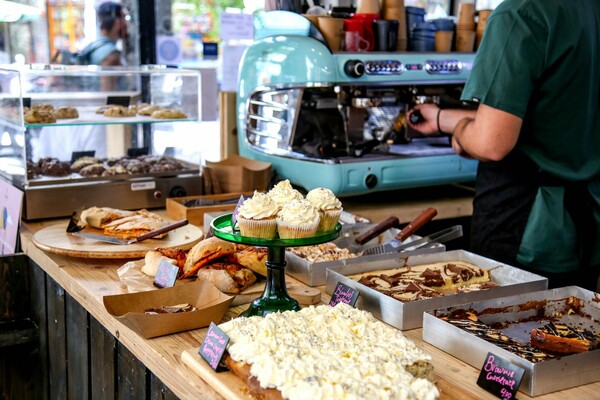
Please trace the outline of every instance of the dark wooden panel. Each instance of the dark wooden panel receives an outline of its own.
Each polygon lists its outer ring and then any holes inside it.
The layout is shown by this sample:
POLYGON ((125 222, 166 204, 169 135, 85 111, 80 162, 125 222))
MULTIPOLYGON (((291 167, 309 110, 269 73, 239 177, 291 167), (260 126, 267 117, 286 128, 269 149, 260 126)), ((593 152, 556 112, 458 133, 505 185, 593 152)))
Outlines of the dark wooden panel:
POLYGON ((178 400, 178 397, 155 376, 154 374, 150 373, 150 394, 149 398, 152 400, 178 400))
POLYGON ((52 278, 47 277, 47 294, 46 299, 47 303, 48 321, 49 367, 49 395, 51 399, 58 400, 67 398, 67 364, 66 341, 65 328, 66 324, 65 311, 65 294, 64 289, 57 284, 52 278))
POLYGON ((69 399, 80 399, 84 397, 89 398, 90 389, 89 382, 89 315, 83 307, 67 293, 66 296, 66 311, 67 333, 66 337, 67 355, 67 380, 68 388, 67 393, 69 399))
POLYGON ((116 357, 116 340, 112 334, 108 331, 94 318, 90 316, 89 324, 90 326, 90 368, 91 378, 90 382, 91 396, 91 400, 114 400, 116 392, 116 371, 115 367, 116 357))
POLYGON ((37 368, 33 368, 31 372, 34 377, 36 384, 36 393, 40 395, 35 398, 48 398, 49 392, 48 342, 47 319, 46 292, 46 274, 42 269, 31 260, 28 260, 30 281, 31 315, 39 330, 39 363, 37 368))
POLYGON ((117 342, 117 399, 124 400, 142 400, 147 398, 147 388, 149 384, 149 379, 146 367, 128 350, 121 344, 117 342))
POLYGON ((23 255, 16 255, 12 256, 4 256, 0 257, 0 321, 8 321, 27 318, 30 314, 29 303, 29 280, 27 268, 27 257, 23 255))

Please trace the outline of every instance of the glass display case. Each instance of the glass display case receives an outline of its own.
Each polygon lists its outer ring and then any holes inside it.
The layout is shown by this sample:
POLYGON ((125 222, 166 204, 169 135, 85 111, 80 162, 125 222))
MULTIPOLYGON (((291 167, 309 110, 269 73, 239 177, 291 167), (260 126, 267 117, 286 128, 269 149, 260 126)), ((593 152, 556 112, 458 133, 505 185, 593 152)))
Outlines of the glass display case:
POLYGON ((104 68, 96 66, 32 65, 25 67, 4 66, 0 68, 0 176, 25 192, 24 219, 36 219, 68 216, 78 207, 95 205, 130 209, 163 207, 167 197, 201 195, 200 156, 190 158, 190 148, 201 139, 197 128, 200 106, 200 74, 196 71, 154 66, 104 68), (184 129, 190 140, 169 140, 168 135, 174 124, 189 124, 189 129, 184 129))

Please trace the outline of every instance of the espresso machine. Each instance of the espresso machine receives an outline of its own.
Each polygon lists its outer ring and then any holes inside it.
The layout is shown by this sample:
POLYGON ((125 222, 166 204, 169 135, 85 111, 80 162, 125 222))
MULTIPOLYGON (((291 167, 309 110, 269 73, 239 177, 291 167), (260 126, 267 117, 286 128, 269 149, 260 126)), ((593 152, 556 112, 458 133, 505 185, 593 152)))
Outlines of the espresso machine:
POLYGON ((319 31, 302 15, 284 11, 272 11, 258 14, 255 19, 255 38, 242 57, 239 76, 237 106, 239 151, 242 156, 272 163, 275 173, 308 191, 319 186, 328 187, 339 196, 359 195, 371 192, 472 181, 476 173, 477 161, 458 157, 451 149, 449 137, 444 135, 423 137, 412 130, 407 123, 407 111, 417 103, 432 102, 444 107, 467 107, 460 100, 462 89, 471 69, 474 53, 356 52, 331 52, 319 31))

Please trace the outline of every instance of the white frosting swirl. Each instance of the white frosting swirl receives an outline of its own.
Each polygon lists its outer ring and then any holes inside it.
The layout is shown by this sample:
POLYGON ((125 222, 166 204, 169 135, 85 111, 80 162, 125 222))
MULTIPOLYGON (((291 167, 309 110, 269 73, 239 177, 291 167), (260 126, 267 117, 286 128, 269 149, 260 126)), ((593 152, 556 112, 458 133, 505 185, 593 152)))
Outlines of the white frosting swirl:
POLYGON ((337 198, 331 190, 327 188, 320 187, 312 190, 307 194, 306 199, 312 203, 318 210, 323 210, 340 209, 342 205, 341 201, 337 198))
POLYGON ((275 387, 281 391, 284 398, 293 399, 429 399, 435 399, 440 395, 434 384, 427 380, 415 377, 404 368, 418 361, 430 361, 431 357, 421 350, 401 332, 375 319, 370 313, 356 309, 343 302, 334 307, 327 305, 306 307, 297 312, 290 311, 273 313, 264 317, 237 318, 219 326, 231 338, 227 349, 234 360, 251 364, 251 374, 258 379, 261 387, 275 387))
POLYGON ((287 179, 278 183, 267 193, 275 202, 281 206, 293 200, 303 199, 303 195, 297 190, 293 188, 289 180, 287 179))
POLYGON ((308 201, 304 199, 299 200, 297 199, 284 204, 282 208, 277 215, 278 220, 286 222, 293 225, 316 224, 320 221, 320 215, 317 209, 308 201))
POLYGON ((255 191, 253 196, 250 198, 245 200, 238 210, 238 215, 246 219, 263 219, 276 216, 279 210, 279 206, 270 197, 263 193, 255 191))

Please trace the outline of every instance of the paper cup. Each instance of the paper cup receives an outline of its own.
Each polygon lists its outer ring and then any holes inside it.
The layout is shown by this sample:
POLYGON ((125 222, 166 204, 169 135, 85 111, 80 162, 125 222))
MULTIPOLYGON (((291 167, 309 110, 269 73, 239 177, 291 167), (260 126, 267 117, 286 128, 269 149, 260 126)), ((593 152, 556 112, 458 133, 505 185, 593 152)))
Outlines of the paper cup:
POLYGON ((379 1, 380 0, 359 0, 359 1, 356 13, 365 14, 379 14, 381 11, 381 7, 379 1))
POLYGON ((452 44, 454 33, 453 31, 435 31, 435 52, 450 52, 452 48, 452 44))
POLYGON ((456 51, 461 52, 473 52, 474 48, 476 35, 475 31, 471 31, 457 30, 456 35, 456 51))
POLYGON ((321 32, 325 38, 329 47, 331 51, 336 52, 341 50, 341 46, 344 34, 343 30, 344 24, 344 19, 340 18, 326 17, 321 16, 318 21, 318 25, 321 32))

